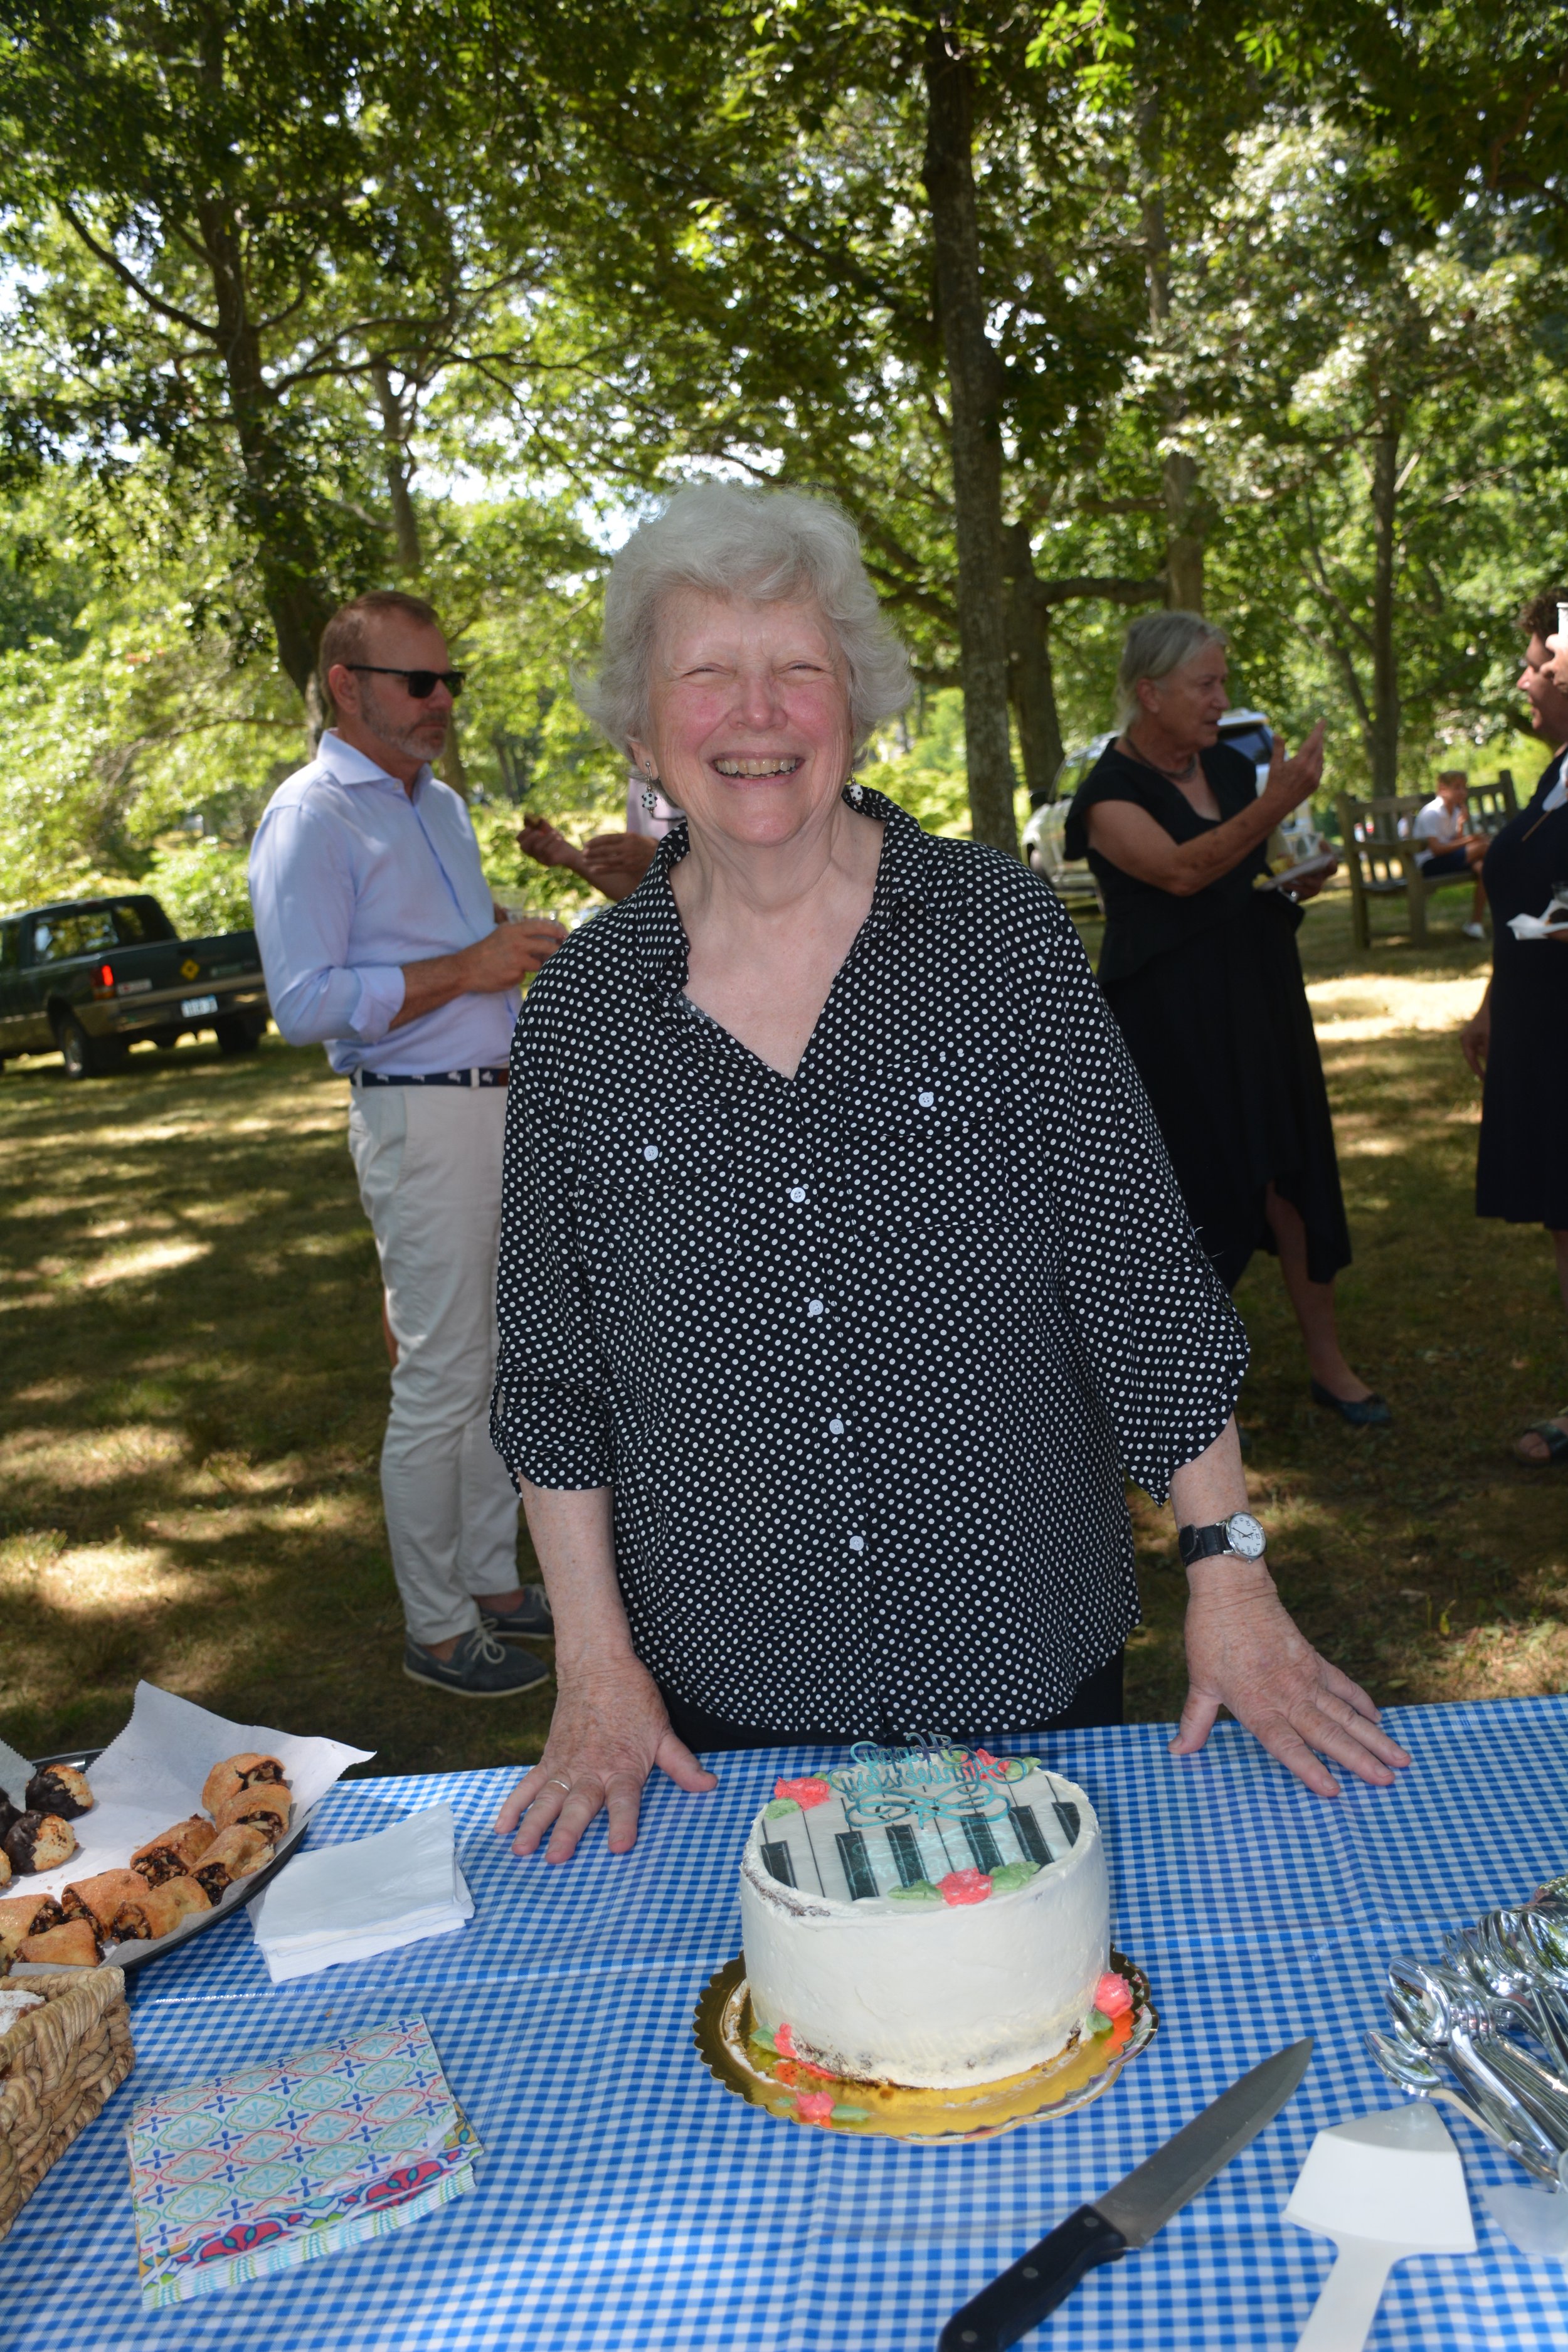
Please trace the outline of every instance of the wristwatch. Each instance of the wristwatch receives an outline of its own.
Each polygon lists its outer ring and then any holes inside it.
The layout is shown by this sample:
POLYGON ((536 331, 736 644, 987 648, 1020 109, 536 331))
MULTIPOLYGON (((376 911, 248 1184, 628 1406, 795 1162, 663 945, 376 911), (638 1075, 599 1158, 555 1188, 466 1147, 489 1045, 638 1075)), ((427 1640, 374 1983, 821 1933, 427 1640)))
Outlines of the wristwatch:
POLYGON ((1268 1538, 1260 1522, 1246 1512, 1237 1512, 1222 1522, 1201 1526, 1179 1527, 1177 1536, 1180 1557, 1184 1567, 1207 1557, 1232 1554, 1252 1561, 1263 1556, 1268 1538))

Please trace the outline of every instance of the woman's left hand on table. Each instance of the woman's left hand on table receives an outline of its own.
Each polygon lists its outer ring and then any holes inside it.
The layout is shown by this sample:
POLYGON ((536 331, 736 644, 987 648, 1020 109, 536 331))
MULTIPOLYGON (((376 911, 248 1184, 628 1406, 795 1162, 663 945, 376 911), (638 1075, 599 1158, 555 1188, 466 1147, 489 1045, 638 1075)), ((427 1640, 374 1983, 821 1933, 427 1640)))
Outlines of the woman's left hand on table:
POLYGON ((546 1861, 557 1864, 570 1860, 584 1832, 601 1810, 606 1811, 608 1850, 626 1853, 636 1842, 643 1788, 655 1769, 660 1769, 682 1790, 698 1794, 718 1786, 717 1780, 673 1732, 657 1684, 637 1659, 628 1654, 567 1676, 558 1668, 558 1694, 543 1755, 505 1800, 494 1826, 500 1835, 516 1832, 512 1851, 526 1857, 549 1838, 546 1861))
POLYGON ((1363 1780, 1386 1787, 1411 1757, 1381 1729, 1377 1709, 1362 1687, 1314 1650, 1286 1611, 1265 1568, 1249 1570, 1228 1559, 1204 1576, 1195 1571, 1186 1622, 1189 1691, 1172 1754, 1191 1755, 1203 1747, 1223 1706, 1313 1792, 1328 1798, 1339 1793, 1339 1785, 1320 1758, 1326 1757, 1363 1780))

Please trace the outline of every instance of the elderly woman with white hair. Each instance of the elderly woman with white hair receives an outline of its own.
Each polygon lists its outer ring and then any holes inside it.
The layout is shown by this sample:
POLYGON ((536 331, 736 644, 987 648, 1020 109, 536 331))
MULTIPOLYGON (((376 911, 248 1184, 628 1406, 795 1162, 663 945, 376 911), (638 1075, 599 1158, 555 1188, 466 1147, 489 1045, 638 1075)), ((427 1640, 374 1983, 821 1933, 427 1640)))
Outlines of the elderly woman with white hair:
POLYGON ((1332 1280, 1352 1256, 1327 1093, 1295 940, 1300 898, 1313 895, 1326 874, 1279 890, 1254 887, 1268 875, 1268 835, 1315 790, 1323 768, 1321 722, 1292 759, 1276 736, 1267 783, 1259 793, 1252 761, 1218 740, 1218 722, 1227 705, 1226 636, 1197 614, 1176 611, 1142 617, 1128 630, 1118 675, 1120 733, 1078 790, 1064 834, 1068 856, 1087 856, 1102 892, 1108 919, 1099 978, 1146 1087, 1188 1210, 1207 1255, 1230 1289, 1258 1248, 1275 1252, 1303 1336, 1313 1401, 1355 1426, 1387 1423, 1391 1412, 1346 1363, 1337 1332, 1332 1280))
POLYGON ((693 1750, 934 1733, 963 1738, 1121 1718, 1121 1652, 1139 1613, 1122 1474, 1173 1499, 1191 1567, 1188 1699, 1176 1752, 1197 1749, 1224 1703, 1314 1790, 1336 1789, 1315 1750, 1380 1783, 1405 1762, 1364 1694, 1308 1645, 1277 1599, 1247 1498, 1232 1412, 1246 1343, 1232 1306, 1194 1238, 1143 1097, 1068 919, 1048 887, 990 848, 933 837, 854 773, 858 753, 905 699, 909 681, 841 512, 816 499, 714 484, 683 490, 618 553, 607 585, 603 663, 584 707, 683 815, 634 895, 575 933, 531 987, 516 1032, 509 1106, 493 1434, 521 1488, 556 1624, 557 1702, 543 1755, 504 1805, 497 1827, 563 1863, 602 1807, 613 1852, 634 1843, 641 1790, 656 1766, 689 1791, 713 1785, 693 1750))

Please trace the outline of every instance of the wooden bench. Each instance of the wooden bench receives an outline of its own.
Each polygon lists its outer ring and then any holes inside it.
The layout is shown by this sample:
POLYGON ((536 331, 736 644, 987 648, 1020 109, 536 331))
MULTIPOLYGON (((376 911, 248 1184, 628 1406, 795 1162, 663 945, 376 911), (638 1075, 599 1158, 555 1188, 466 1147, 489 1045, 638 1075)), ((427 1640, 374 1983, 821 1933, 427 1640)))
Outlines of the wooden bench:
MULTIPOLYGON (((1419 946, 1427 942, 1426 903, 1429 894, 1455 883, 1469 887, 1468 874, 1450 874, 1426 879, 1418 866, 1418 853, 1427 845, 1412 837, 1407 828, 1430 795, 1415 794, 1359 799, 1343 794, 1337 801, 1343 857, 1352 892, 1352 933, 1359 948, 1371 947, 1371 909, 1374 900, 1405 897, 1408 902, 1410 940, 1419 946)), ((1468 794, 1470 831, 1492 835, 1517 813, 1517 798, 1510 771, 1503 768, 1493 783, 1471 785, 1468 794)))

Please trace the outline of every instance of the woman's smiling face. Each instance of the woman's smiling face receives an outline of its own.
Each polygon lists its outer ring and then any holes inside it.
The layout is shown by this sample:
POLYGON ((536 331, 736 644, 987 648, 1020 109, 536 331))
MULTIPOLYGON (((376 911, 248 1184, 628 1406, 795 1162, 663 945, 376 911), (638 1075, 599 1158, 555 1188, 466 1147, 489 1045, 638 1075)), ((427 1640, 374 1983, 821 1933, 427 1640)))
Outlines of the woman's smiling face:
POLYGON ((833 631, 815 600, 767 602, 681 591, 664 604, 655 642, 649 699, 649 741, 630 746, 641 771, 650 762, 668 796, 685 811, 694 834, 720 835, 738 845, 770 846, 785 841, 833 807, 849 773, 853 751, 847 672, 833 631))

